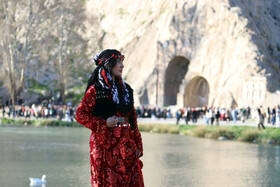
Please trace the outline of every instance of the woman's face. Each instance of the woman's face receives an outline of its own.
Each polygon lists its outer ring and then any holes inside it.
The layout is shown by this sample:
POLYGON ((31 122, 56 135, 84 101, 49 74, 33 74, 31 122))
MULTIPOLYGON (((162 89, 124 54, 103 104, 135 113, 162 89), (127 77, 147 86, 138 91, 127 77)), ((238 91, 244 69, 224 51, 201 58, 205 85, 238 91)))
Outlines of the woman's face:
POLYGON ((122 72, 124 67, 123 60, 119 59, 118 59, 116 64, 112 69, 112 73, 111 71, 112 76, 117 77, 121 77, 122 76, 122 72))

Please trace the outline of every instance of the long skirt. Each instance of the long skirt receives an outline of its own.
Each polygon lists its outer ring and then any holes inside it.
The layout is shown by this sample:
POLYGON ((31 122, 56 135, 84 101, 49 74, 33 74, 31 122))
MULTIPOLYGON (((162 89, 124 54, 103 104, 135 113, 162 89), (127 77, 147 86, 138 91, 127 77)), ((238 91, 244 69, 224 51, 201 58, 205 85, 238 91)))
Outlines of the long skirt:
POLYGON ((136 149, 136 144, 134 140, 133 133, 130 127, 115 127, 107 131, 103 137, 104 141, 96 139, 95 134, 92 134, 90 142, 90 152, 91 172, 91 176, 92 186, 97 187, 111 186, 114 187, 134 187, 132 186, 142 187, 144 186, 143 177, 141 169, 143 165, 139 158, 137 158, 135 153, 136 149))

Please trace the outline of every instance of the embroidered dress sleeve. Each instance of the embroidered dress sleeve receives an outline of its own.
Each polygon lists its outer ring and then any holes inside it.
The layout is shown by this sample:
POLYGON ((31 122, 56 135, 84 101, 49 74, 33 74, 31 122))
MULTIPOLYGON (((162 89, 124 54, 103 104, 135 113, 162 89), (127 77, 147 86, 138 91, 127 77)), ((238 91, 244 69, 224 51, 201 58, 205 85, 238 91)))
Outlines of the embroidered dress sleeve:
POLYGON ((92 130, 93 131, 97 131, 101 132, 106 130, 106 120, 102 118, 95 116, 92 115, 92 112, 95 106, 96 94, 95 87, 93 86, 91 86, 86 93, 84 97, 78 107, 76 112, 75 119, 82 125, 92 130))
POLYGON ((137 116, 136 113, 135 108, 133 108, 134 112, 133 110, 133 120, 135 128, 134 131, 134 137, 136 144, 137 148, 141 153, 140 157, 143 156, 143 149, 142 138, 138 128, 137 120, 137 116))

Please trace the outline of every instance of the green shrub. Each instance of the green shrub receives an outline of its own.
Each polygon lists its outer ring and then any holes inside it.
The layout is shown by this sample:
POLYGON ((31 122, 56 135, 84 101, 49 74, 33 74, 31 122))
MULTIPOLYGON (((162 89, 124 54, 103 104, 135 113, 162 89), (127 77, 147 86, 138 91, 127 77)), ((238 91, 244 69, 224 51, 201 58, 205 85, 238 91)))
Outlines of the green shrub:
POLYGON ((179 125, 179 130, 182 131, 192 130, 198 126, 194 125, 179 125))
POLYGON ((241 136, 242 132, 243 131, 247 128, 249 127, 243 126, 231 126, 233 127, 229 127, 233 132, 234 130, 235 136, 235 138, 237 138, 241 136))
POLYGON ((69 92, 66 96, 66 100, 69 101, 71 99, 72 104, 75 105, 80 103, 84 95, 84 92, 77 93, 73 92, 69 92))
POLYGON ((15 120, 13 119, 3 118, 2 120, 2 124, 16 124, 15 120))

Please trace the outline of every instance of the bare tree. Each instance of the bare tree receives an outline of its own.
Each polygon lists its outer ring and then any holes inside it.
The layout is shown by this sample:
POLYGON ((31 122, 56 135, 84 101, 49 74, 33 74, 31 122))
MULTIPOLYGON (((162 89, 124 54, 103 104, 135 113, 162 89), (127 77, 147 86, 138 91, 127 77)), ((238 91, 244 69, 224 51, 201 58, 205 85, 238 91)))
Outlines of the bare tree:
MULTIPOLYGON (((85 38, 86 29, 83 23, 86 17, 84 14, 84 1, 68 0, 50 1, 38 0, 40 1, 24 0, 1 0, 0 5, 0 68, 5 70, 5 75, 9 81, 5 81, 5 85, 10 88, 11 96, 13 100, 21 91, 26 89, 24 85, 30 86, 34 86, 32 82, 44 85, 46 89, 51 89, 52 92, 59 91, 62 103, 65 103, 65 94, 66 90, 76 85, 81 79, 76 78, 86 78, 86 73, 90 67, 88 59, 88 38, 85 38), (46 79, 46 74, 50 75, 50 79, 46 79)), ((94 35, 98 39, 98 35, 94 35)))
POLYGON ((58 58, 54 60, 58 62, 59 86, 60 95, 62 103, 65 104, 65 92, 67 85, 70 81, 73 76, 71 73, 77 71, 75 64, 77 63, 77 60, 81 60, 85 59, 85 51, 83 51, 87 46, 86 41, 79 35, 78 30, 83 28, 82 22, 83 24, 84 15, 80 13, 84 11, 81 11, 81 7, 73 1, 67 1, 61 0, 59 6, 59 14, 54 15, 53 19, 58 20, 53 24, 57 26, 59 44, 58 50, 53 52, 57 54, 58 58), (83 58, 76 58, 83 55, 83 58))
POLYGON ((28 0, 28 5, 27 18, 25 26, 26 26, 26 30, 24 40, 23 46, 23 50, 24 62, 23 60, 21 71, 19 85, 18 89, 18 93, 19 93, 23 90, 24 86, 25 79, 25 75, 27 64, 31 56, 29 52, 28 54, 28 46, 30 45, 29 38, 29 34, 31 30, 33 20, 32 11, 32 5, 31 0, 28 0))
POLYGON ((28 47, 29 42, 28 38, 32 22, 32 9, 31 0, 28 0, 29 9, 27 19, 22 22, 18 23, 16 17, 16 12, 18 7, 20 7, 19 1, 8 1, 3 0, 1 5, 3 12, 2 19, 0 23, 2 28, 1 31, 0 40, 3 57, 2 59, 5 70, 6 77, 8 78, 9 86, 11 94, 11 99, 14 101, 16 97, 22 90, 24 86, 24 82, 25 72, 27 64, 28 58, 27 45, 28 47), (23 45, 20 40, 20 36, 18 34, 17 29, 23 26, 26 26, 26 29, 24 33, 25 38, 23 45))
MULTIPOLYGON (((13 17, 14 13, 11 9, 8 13, 7 6, 8 8, 8 3, 4 0, 2 2, 2 7, 4 15, 3 14, 4 19, 2 22, 2 26, 1 28, 3 29, 1 32, 1 44, 3 55, 3 64, 5 68, 5 72, 9 80, 10 85, 11 97, 13 101, 14 101, 16 94, 16 83, 15 78, 16 80, 15 73, 15 56, 16 50, 17 49, 12 46, 15 45, 14 36, 13 38, 15 30, 13 26, 13 22, 14 18, 13 17), (2 31, 4 30, 7 32, 2 31)), ((14 6, 11 1, 10 5, 11 4, 10 6, 14 6)))
POLYGON ((60 93, 61 99, 63 104, 65 104, 65 69, 63 56, 65 56, 65 60, 67 59, 66 54, 64 49, 66 48, 67 50, 68 33, 66 29, 66 27, 64 23, 64 17, 65 13, 64 4, 64 0, 62 0, 61 7, 60 6, 61 11, 60 20, 60 25, 59 48, 59 57, 58 61, 59 65, 60 85, 60 93))

